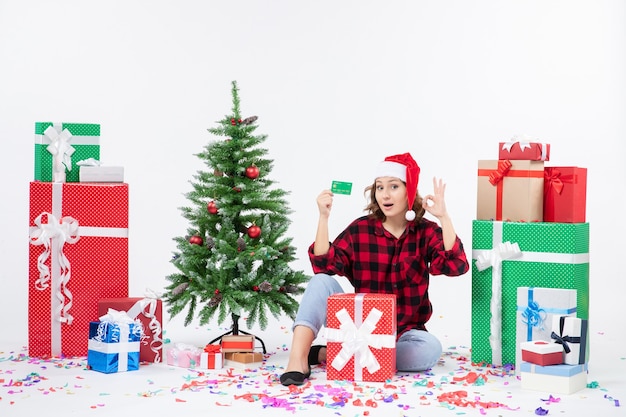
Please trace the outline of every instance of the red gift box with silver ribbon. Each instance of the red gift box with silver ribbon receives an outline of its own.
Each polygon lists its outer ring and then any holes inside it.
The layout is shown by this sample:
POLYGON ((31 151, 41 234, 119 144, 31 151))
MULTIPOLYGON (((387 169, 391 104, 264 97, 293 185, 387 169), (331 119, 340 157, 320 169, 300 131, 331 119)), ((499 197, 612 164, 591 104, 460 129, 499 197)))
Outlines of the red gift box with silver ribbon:
POLYGON ((110 308, 120 311, 125 311, 132 319, 137 319, 142 323, 144 331, 140 345, 140 361, 157 363, 162 361, 163 342, 162 335, 162 301, 159 295, 150 290, 146 290, 145 297, 132 297, 110 298, 102 299, 98 301, 98 316, 104 315, 110 308))
POLYGON ((29 259, 28 340, 29 355, 33 357, 68 356, 86 356, 88 349, 88 333, 89 323, 98 319, 97 304, 100 298, 128 297, 128 184, 90 184, 30 182, 30 232, 29 259))
POLYGON ((327 345, 327 380, 345 380, 379 382, 383 382, 393 377, 396 371, 396 339, 397 333, 396 310, 396 296, 391 294, 360 294, 349 293, 332 295, 328 298, 326 331, 327 345))

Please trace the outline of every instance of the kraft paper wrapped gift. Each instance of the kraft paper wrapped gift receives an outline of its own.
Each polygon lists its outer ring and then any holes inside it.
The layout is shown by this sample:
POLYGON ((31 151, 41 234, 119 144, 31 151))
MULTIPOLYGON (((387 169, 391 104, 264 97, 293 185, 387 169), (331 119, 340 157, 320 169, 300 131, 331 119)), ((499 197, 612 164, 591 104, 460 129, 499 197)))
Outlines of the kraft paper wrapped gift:
POLYGON ((561 364, 563 363, 563 346, 553 342, 540 340, 541 341, 535 341, 523 342, 520 347, 521 351, 521 361, 517 363, 526 362, 538 365, 545 366, 561 364))
POLYGON ((201 355, 203 351, 199 348, 195 346, 183 343, 175 343, 172 347, 168 348, 166 352, 167 364, 173 366, 187 368, 195 368, 200 365, 201 355))
POLYGON ((569 167, 545 167, 544 172, 544 201, 543 216, 545 222, 582 223, 586 222, 586 200, 587 178, 587 168, 571 166, 569 167))
POLYGON ((224 360, 220 345, 207 344, 204 349, 201 353, 200 360, 200 369, 223 369, 224 360))
POLYGON ((140 322, 135 322, 123 312, 118 312, 111 309, 105 316, 101 317, 101 322, 89 322, 89 335, 87 363, 91 370, 108 373, 131 371, 139 369, 139 345, 142 334, 142 326, 140 322))
POLYGON ((587 384, 587 373, 588 369, 586 364, 582 365, 570 365, 564 364, 547 366, 543 366, 522 362, 520 366, 521 374, 521 387, 524 389, 569 395, 586 388, 587 384))
POLYGON ((224 354, 224 367, 231 367, 239 369, 250 369, 258 367, 262 365, 263 355, 259 352, 228 352, 224 354))
POLYGON ((127 184, 90 184, 31 182, 29 215, 30 235, 29 255, 28 342, 29 355, 33 357, 68 356, 86 356, 88 349, 88 333, 89 323, 98 319, 97 308, 98 300, 105 298, 128 297, 128 211, 129 197, 127 184))
POLYGON ((99 315, 103 315, 111 308, 120 311, 125 311, 132 319, 137 319, 142 323, 144 331, 140 346, 140 360, 143 362, 150 362, 157 363, 162 361, 163 354, 162 325, 162 301, 152 290, 147 292, 145 297, 134 297, 108 298, 99 300, 97 310, 99 315))
POLYGON ((223 352, 250 352, 254 351, 254 346, 255 340, 254 336, 250 335, 227 335, 221 337, 221 348, 223 352))
POLYGON ((472 361, 498 365, 516 363, 517 287, 534 287, 576 289, 576 308, 578 317, 587 319, 589 312, 589 224, 500 222, 474 220, 472 226, 472 361))
POLYGON ((588 359, 587 350, 588 352, 588 320, 572 317, 562 316, 560 317, 553 317, 551 339, 563 346, 564 352, 564 363, 571 365, 585 364, 588 359))
POLYGON ((476 220, 498 220, 532 222, 541 222, 543 218, 544 166, 544 161, 510 160, 479 160, 478 165, 477 192, 477 211, 476 220))
POLYGON ((537 142, 521 139, 513 138, 513 141, 499 143, 499 150, 498 159, 503 160, 525 160, 548 161, 550 156, 550 144, 537 142))
POLYGON ((327 380, 342 380, 382 382, 393 377, 396 371, 396 341, 397 333, 396 310, 396 296, 391 294, 376 294, 349 293, 331 295, 327 302, 327 321, 326 328, 327 350, 327 380))
POLYGON ((100 159, 100 124, 36 122, 35 127, 35 159, 34 163, 35 171, 34 180, 48 182, 79 182, 79 167, 76 162, 90 158, 100 159))
MULTIPOLYGON (((577 310, 577 291, 571 289, 551 288, 517 287, 517 310, 516 333, 517 348, 516 355, 516 364, 522 363, 523 357, 521 346, 524 342, 529 342, 535 340, 551 340, 551 335, 553 328, 553 317, 570 316, 575 317, 577 310)), ((563 363, 562 357, 558 363, 563 363)))

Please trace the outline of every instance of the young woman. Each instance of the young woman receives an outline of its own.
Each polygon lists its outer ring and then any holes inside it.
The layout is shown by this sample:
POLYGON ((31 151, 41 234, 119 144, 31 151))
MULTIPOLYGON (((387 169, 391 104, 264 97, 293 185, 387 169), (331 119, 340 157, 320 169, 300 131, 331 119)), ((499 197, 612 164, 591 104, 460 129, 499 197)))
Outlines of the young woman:
POLYGON ((430 275, 458 276, 466 273, 469 267, 462 243, 457 236, 447 211, 444 199, 445 185, 441 180, 433 179, 434 193, 421 198, 417 192, 420 168, 409 153, 386 157, 377 168, 374 184, 366 189, 370 194, 370 202, 366 209, 370 214, 354 220, 331 244, 329 240, 328 225, 334 195, 326 189, 317 197, 319 219, 315 242, 308 248, 314 274, 303 295, 293 327, 293 339, 286 371, 280 378, 282 385, 302 385, 310 375, 310 367, 326 360, 326 347, 318 345, 311 346, 321 327, 325 324, 327 298, 332 294, 344 291, 333 275, 345 276, 354 287, 356 293, 391 293, 397 295, 397 319, 396 368, 401 371, 423 371, 435 365, 443 352, 439 339, 427 332, 425 325, 433 313, 428 293, 430 275), (422 217, 426 211, 438 219, 439 224, 422 217))

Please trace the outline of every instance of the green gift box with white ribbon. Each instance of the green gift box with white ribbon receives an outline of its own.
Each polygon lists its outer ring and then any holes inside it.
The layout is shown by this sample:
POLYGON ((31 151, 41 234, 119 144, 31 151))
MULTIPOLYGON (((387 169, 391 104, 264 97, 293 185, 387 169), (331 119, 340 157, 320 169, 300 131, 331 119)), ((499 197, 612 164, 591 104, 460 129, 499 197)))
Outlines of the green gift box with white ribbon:
POLYGON ((588 320, 589 308, 589 223, 551 223, 539 222, 533 223, 474 220, 472 226, 472 361, 478 363, 482 362, 495 365, 516 364, 517 287, 563 288, 576 290, 577 317, 588 320))
POLYGON ((79 167, 76 162, 91 158, 100 160, 100 124, 70 123, 35 122, 35 160, 34 165, 35 171, 34 180, 45 182, 79 182, 79 167))

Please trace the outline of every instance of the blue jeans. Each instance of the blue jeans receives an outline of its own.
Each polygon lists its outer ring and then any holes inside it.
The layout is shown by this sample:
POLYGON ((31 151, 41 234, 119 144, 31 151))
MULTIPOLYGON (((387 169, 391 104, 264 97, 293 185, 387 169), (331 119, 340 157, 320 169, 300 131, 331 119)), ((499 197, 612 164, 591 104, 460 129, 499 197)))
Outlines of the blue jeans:
MULTIPOLYGON (((396 366, 399 371, 407 371, 411 372, 422 371, 432 368, 438 361, 442 353, 442 346, 439 340, 427 331, 411 329, 402 334, 396 342, 396 366)), ((331 276, 324 274, 316 274, 310 280, 302 297, 293 327, 298 326, 305 326, 311 329, 317 338, 319 331, 326 321, 327 307, 327 299, 330 295, 345 292, 337 280, 331 276)))

